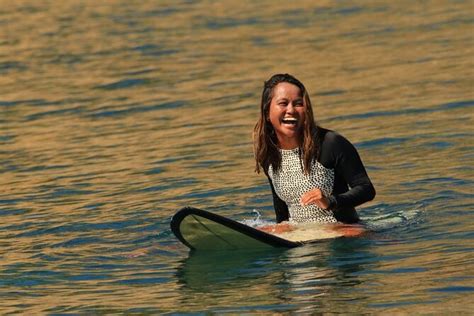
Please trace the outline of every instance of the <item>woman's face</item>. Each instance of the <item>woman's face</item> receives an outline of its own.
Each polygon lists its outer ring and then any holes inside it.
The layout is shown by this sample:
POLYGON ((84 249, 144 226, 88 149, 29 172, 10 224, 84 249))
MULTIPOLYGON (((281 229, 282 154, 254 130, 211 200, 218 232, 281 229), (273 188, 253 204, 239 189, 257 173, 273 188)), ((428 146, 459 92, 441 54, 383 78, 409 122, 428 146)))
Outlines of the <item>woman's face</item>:
POLYGON ((305 118, 305 109, 303 96, 300 90, 297 86, 286 82, 283 82, 276 85, 273 90, 273 96, 270 105, 269 113, 268 117, 276 133, 279 143, 280 148, 285 149, 291 149, 299 147, 305 118))

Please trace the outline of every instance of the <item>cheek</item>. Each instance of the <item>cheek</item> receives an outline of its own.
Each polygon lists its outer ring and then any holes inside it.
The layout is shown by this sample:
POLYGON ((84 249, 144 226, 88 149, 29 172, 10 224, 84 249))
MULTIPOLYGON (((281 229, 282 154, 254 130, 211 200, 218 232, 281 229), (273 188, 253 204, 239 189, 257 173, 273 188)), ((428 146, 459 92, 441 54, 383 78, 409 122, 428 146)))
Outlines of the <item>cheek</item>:
POLYGON ((302 109, 298 111, 300 112, 298 113, 300 118, 303 120, 301 121, 305 121, 306 117, 306 112, 304 108, 300 108, 302 109))
POLYGON ((271 106, 269 110, 269 112, 267 118, 268 121, 273 123, 279 120, 279 114, 277 110, 276 110, 274 106, 271 106))

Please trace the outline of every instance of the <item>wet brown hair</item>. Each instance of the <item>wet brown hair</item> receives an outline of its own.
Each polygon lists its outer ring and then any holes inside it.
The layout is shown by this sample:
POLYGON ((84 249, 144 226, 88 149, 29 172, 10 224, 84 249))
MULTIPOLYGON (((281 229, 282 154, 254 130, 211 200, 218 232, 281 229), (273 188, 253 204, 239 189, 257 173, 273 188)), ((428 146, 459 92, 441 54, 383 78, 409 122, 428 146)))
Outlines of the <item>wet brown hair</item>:
POLYGON ((302 167, 305 174, 309 174, 312 161, 317 157, 319 150, 317 145, 318 131, 319 128, 315 122, 310 99, 306 89, 300 81, 290 74, 275 74, 267 81, 265 81, 261 98, 260 115, 253 132, 254 152, 256 163, 255 172, 260 173, 261 167, 266 175, 271 164, 274 171, 280 169, 281 163, 281 155, 278 146, 278 139, 269 118, 270 105, 273 97, 273 89, 280 83, 284 82, 292 84, 299 88, 304 101, 305 113, 305 119, 303 123, 303 129, 302 138, 300 144, 300 155, 302 162, 302 167))

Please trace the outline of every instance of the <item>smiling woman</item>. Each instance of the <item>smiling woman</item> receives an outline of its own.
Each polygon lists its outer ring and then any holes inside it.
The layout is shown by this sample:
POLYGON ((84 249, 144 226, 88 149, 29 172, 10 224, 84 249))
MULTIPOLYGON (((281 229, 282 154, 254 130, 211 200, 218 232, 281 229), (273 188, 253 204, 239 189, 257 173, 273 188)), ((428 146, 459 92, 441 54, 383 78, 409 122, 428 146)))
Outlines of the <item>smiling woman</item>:
POLYGON ((355 207, 374 198, 375 190, 356 149, 347 139, 335 132, 318 126, 315 122, 310 98, 303 84, 296 78, 288 74, 276 74, 265 83, 262 95, 260 117, 254 129, 254 146, 257 174, 262 169, 268 178, 271 186, 277 222, 288 221, 292 222, 355 223, 359 221, 355 207))
POLYGON ((303 97, 301 94, 301 90, 296 86, 287 82, 283 82, 274 87, 273 96, 270 107, 268 117, 273 127, 277 137, 279 146, 282 149, 292 149, 298 147, 300 139, 298 134, 301 130, 305 117, 305 111, 303 97))

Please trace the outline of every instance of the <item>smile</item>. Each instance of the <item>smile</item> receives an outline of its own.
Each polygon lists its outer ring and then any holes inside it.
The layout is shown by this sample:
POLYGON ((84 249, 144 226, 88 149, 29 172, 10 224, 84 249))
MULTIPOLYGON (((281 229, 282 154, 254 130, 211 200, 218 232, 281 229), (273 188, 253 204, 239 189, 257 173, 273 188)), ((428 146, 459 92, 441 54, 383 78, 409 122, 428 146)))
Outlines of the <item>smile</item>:
POLYGON ((282 121, 283 125, 284 124, 296 125, 298 122, 299 121, 295 118, 284 118, 282 121))

